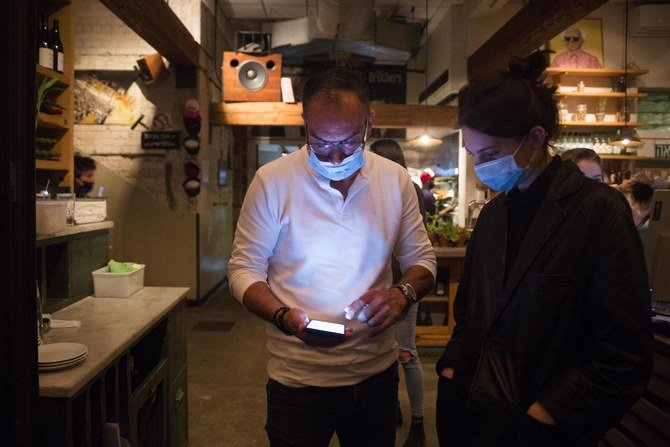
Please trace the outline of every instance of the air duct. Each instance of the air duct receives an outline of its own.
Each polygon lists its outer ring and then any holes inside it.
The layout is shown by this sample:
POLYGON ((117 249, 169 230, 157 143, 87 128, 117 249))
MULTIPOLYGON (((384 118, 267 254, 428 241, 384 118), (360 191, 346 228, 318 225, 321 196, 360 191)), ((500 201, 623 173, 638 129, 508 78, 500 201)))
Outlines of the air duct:
POLYGON ((301 64, 306 58, 337 53, 348 53, 372 59, 378 64, 405 64, 412 54, 413 25, 377 18, 374 9, 374 0, 318 0, 315 8, 310 9, 308 17, 266 24, 267 31, 271 32, 273 51, 284 55, 284 63, 301 64))

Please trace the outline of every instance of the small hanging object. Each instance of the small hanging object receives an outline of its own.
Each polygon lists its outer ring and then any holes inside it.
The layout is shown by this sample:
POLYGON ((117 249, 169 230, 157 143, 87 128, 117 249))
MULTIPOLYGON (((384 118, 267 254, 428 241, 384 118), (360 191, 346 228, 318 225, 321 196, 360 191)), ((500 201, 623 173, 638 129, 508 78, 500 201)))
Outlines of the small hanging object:
POLYGON ((183 113, 184 116, 183 119, 184 126, 187 134, 197 136, 201 129, 201 118, 199 110, 199 104, 197 100, 193 98, 186 100, 183 113))
POLYGON ((194 197, 199 194, 201 189, 200 168, 199 166, 192 162, 187 162, 184 166, 184 172, 187 178, 182 185, 186 193, 190 197, 194 197))
POLYGON ((188 135, 183 141, 182 145, 188 154, 193 156, 198 154, 200 149, 200 140, 198 136, 194 135, 188 135))

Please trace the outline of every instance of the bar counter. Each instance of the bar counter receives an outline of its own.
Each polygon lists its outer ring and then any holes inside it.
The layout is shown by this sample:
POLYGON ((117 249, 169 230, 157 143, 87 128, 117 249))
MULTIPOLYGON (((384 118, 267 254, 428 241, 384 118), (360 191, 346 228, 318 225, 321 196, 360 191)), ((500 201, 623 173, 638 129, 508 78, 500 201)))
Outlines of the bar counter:
POLYGON ((185 298, 188 288, 178 287, 145 287, 126 298, 103 298, 87 297, 53 314, 51 318, 62 320, 80 320, 81 326, 77 328, 54 328, 44 334, 44 344, 60 342, 72 342, 84 344, 88 349, 87 356, 82 362, 65 369, 52 371, 41 371, 39 375, 39 397, 50 397, 69 398, 76 394, 160 321, 185 298))

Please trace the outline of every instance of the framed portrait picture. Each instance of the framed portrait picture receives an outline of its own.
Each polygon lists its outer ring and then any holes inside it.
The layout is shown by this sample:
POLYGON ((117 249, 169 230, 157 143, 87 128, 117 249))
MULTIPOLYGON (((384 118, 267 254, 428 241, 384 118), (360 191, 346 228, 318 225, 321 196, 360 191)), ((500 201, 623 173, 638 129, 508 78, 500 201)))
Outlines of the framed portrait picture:
POLYGON ((602 23, 602 19, 598 18, 587 18, 577 22, 550 40, 548 47, 556 53, 550 55, 551 67, 580 69, 587 68, 605 68, 603 44, 602 23))

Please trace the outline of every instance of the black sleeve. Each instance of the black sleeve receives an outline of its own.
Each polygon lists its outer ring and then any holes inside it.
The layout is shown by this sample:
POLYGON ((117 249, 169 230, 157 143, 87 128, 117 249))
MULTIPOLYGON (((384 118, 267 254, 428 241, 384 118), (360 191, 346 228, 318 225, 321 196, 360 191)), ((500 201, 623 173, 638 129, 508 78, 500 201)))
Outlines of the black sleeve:
POLYGON ((578 438, 593 444, 599 440, 608 428, 616 424, 629 408, 642 394, 650 377, 652 365, 653 343, 651 326, 649 289, 642 246, 634 226, 630 210, 626 204, 617 203, 611 213, 607 213, 611 218, 609 226, 599 233, 594 245, 597 260, 584 296, 587 301, 585 335, 582 343, 571 366, 550 383, 541 393, 539 402, 564 428, 578 438))

